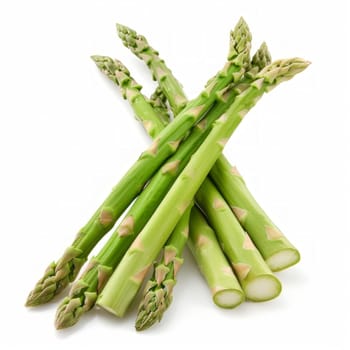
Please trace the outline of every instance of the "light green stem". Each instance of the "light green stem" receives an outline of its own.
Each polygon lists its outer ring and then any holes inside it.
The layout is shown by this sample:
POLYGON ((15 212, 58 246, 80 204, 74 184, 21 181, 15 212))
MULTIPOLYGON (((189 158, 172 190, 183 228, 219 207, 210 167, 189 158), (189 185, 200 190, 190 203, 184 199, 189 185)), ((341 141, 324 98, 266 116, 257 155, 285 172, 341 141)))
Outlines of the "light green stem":
POLYGON ((212 296, 214 303, 220 307, 227 308, 233 308, 244 302, 244 294, 237 279, 232 270, 231 266, 224 255, 218 242, 215 233, 206 221, 203 215, 198 209, 194 207, 191 212, 190 223, 189 246, 198 266, 211 290, 212 296))

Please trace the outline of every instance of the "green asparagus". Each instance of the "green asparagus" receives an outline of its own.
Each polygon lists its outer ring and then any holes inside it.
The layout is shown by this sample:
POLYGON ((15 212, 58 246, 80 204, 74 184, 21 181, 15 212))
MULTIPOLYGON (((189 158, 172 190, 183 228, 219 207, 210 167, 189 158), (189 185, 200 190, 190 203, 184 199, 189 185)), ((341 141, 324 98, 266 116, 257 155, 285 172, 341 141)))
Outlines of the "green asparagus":
MULTIPOLYGON (((239 221, 251 237, 272 271, 278 271, 296 264, 300 259, 300 255, 298 251, 281 232, 258 204, 247 188, 242 178, 236 175, 234 169, 222 154, 211 170, 210 176, 215 181, 216 185, 232 208, 239 221)), ((131 49, 133 53, 145 62, 158 82, 168 100, 172 100, 171 106, 175 115, 177 111, 183 109, 183 101, 186 97, 181 86, 168 68, 163 60, 159 58, 158 52, 151 47, 146 38, 129 28, 119 27, 118 32, 125 46, 131 49), (159 72, 166 72, 164 79, 162 74, 156 74, 159 72), (174 98, 181 95, 181 98, 174 98), (170 94, 173 91, 175 95, 170 94)), ((260 48, 253 57, 251 64, 251 73, 256 73, 272 61, 265 42, 263 43, 260 48)))
POLYGON ((263 69, 252 83, 241 87, 241 92, 227 111, 218 119, 214 123, 210 133, 181 173, 159 206, 126 253, 98 298, 97 304, 118 316, 123 316, 139 289, 146 273, 168 238, 179 220, 191 202, 195 194, 224 148, 228 139, 246 114, 256 103, 263 94, 276 86, 281 82, 289 79, 306 68, 309 63, 301 59, 278 60, 263 69), (157 240, 153 239, 156 232, 157 240))
POLYGON ((251 36, 245 21, 241 19, 231 33, 231 41, 227 63, 224 67, 216 76, 211 85, 206 88, 199 96, 187 104, 178 117, 161 132, 146 151, 142 153, 140 157, 114 188, 111 193, 88 222, 79 232, 74 241, 57 263, 51 263, 28 297, 26 306, 35 306, 49 301, 57 294, 70 282, 74 280, 82 265, 86 260, 89 253, 98 242, 112 227, 122 213, 140 192, 151 177, 164 161, 176 151, 181 141, 192 126, 200 121, 216 100, 217 94, 233 81, 238 81, 242 76, 249 61, 249 55, 251 36))

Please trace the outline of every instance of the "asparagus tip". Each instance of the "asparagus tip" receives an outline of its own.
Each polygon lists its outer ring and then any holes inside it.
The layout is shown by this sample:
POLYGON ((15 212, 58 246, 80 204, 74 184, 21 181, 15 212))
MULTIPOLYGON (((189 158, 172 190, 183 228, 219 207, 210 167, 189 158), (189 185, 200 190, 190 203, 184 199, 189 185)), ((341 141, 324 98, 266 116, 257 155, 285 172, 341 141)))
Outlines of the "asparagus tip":
POLYGON ((102 56, 98 55, 91 55, 90 58, 95 62, 97 62, 101 60, 102 56))
POLYGON ((252 38, 249 28, 243 17, 241 17, 235 27, 230 34, 230 45, 229 49, 228 60, 240 66, 243 66, 249 62, 249 55, 251 46, 251 42, 252 38))
POLYGON ((56 313, 55 320, 55 328, 58 330, 70 327, 77 323, 81 316, 83 312, 81 303, 80 298, 72 298, 66 297, 62 302, 58 308, 56 313))
POLYGON ((53 299, 54 296, 64 289, 69 282, 67 275, 63 273, 59 266, 56 263, 52 262, 45 271, 44 275, 42 277, 36 284, 33 289, 29 294, 26 301, 25 306, 29 307, 33 307, 41 305, 46 303, 53 299))

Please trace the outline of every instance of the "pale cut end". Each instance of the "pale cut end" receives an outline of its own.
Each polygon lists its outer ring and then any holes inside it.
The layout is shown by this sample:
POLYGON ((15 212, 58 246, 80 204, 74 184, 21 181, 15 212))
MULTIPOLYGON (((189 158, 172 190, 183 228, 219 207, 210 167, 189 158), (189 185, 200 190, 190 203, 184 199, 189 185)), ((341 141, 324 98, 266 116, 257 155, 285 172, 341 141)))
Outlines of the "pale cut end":
POLYGON ((296 264, 300 261, 300 254, 297 249, 290 248, 278 252, 274 254, 266 260, 266 262, 272 271, 280 271, 292 266, 296 264))
POLYGON ((230 289, 226 289, 219 291, 213 295, 213 300, 216 305, 222 308, 224 308, 231 309, 236 307, 241 304, 244 300, 244 295, 240 290, 230 289))
POLYGON ((271 275, 263 275, 258 277, 257 277, 251 281, 246 284, 245 289, 246 298, 249 300, 258 302, 267 301, 277 297, 280 293, 282 288, 280 282, 275 276, 271 275))
POLYGON ((122 317, 122 315, 120 315, 116 312, 112 306, 106 305, 102 305, 98 303, 96 303, 97 306, 102 309, 116 316, 117 317, 122 317))

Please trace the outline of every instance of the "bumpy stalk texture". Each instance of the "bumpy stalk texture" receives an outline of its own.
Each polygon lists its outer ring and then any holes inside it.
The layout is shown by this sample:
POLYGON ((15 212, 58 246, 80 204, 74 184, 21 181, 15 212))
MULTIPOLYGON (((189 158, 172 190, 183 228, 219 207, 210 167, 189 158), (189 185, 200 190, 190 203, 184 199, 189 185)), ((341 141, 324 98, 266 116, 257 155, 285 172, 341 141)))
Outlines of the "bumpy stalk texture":
POLYGON ((202 274, 206 280, 211 292, 214 303, 220 307, 227 308, 232 308, 237 306, 244 301, 244 294, 238 281, 217 240, 215 232, 208 224, 203 215, 195 206, 192 210, 190 219, 189 242, 190 249, 202 274))
POLYGON ((182 253, 188 238, 189 230, 189 222, 191 207, 190 205, 178 223, 175 228, 163 249, 163 256, 160 262, 155 263, 153 275, 150 280, 146 284, 142 300, 139 306, 138 313, 135 326, 138 331, 144 330, 150 327, 158 321, 162 319, 164 313, 171 303, 172 299, 173 289, 176 283, 176 276, 183 263, 182 253))
POLYGON ((301 59, 290 59, 275 62, 262 70, 254 81, 246 87, 242 87, 241 92, 224 115, 214 122, 211 132, 183 170, 159 206, 124 256, 121 262, 107 283, 97 302, 102 307, 119 316, 123 316, 139 289, 146 273, 190 203, 202 183, 222 151, 228 139, 246 114, 256 103, 263 93, 270 90, 281 82, 290 79, 296 74, 306 68, 308 63, 301 59))
POLYGON ((210 172, 210 176, 220 189, 223 196, 235 214, 241 225, 249 234, 254 243, 272 271, 279 271, 297 263, 300 259, 300 255, 298 251, 288 240, 262 209, 251 194, 236 167, 232 167, 226 159, 220 157, 210 172))
POLYGON ((30 294, 27 301, 28 306, 37 305, 48 301, 62 290, 70 281, 74 280, 82 264, 73 263, 77 261, 85 261, 88 255, 101 238, 110 230, 123 212, 144 187, 147 182, 166 159, 176 151, 180 143, 193 125, 200 121, 215 102, 217 94, 233 81, 239 81, 242 76, 249 61, 249 55, 251 36, 246 23, 241 19, 231 34, 231 42, 227 64, 216 77, 211 85, 196 98, 187 104, 175 120, 160 133, 147 150, 143 152, 139 158, 119 182, 88 222, 79 232, 70 249, 75 251, 74 257, 68 260, 61 258, 58 266, 52 263, 49 270, 45 271, 44 277, 39 280, 34 289, 30 294), (51 291, 42 298, 41 288, 51 291), (62 265, 61 261, 66 262, 62 265))

